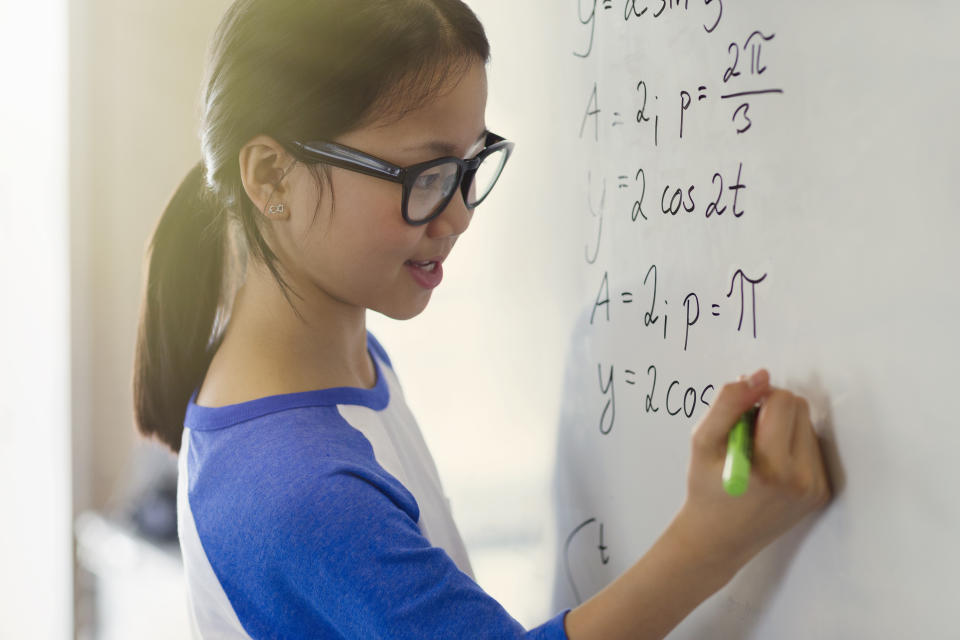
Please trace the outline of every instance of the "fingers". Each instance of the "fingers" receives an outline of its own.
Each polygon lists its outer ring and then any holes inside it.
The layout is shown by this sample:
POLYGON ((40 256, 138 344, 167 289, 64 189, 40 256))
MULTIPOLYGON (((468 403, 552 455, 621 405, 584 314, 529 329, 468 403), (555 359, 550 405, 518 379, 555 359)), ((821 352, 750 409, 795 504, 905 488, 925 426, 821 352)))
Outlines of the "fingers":
POLYGON ((748 409, 753 406, 766 394, 770 391, 768 371, 760 368, 750 379, 724 384, 708 412, 696 427, 693 438, 695 447, 712 452, 725 450, 729 432, 739 417, 748 409))
POLYGON ((810 507, 822 505, 830 496, 829 482, 818 438, 811 422, 809 406, 806 400, 787 391, 769 386, 769 373, 761 368, 748 380, 744 379, 723 385, 708 412, 696 427, 693 436, 694 450, 718 459, 724 455, 730 430, 744 412, 760 402, 754 440, 754 473, 761 476, 763 482, 777 491, 785 491, 810 507))
POLYGON ((791 454, 798 416, 798 398, 791 393, 781 389, 775 389, 763 402, 757 419, 754 444, 754 454, 760 466, 768 466, 776 473, 788 470, 791 465, 791 454))
POLYGON ((815 506, 821 506, 830 498, 831 492, 829 480, 826 471, 823 454, 817 434, 810 420, 809 406, 804 399, 800 398, 801 405, 800 417, 798 421, 796 438, 795 453, 799 472, 798 477, 797 488, 802 495, 815 506))
POLYGON ((810 418, 809 405, 805 399, 778 388, 765 399, 758 418, 754 453, 759 473, 768 481, 779 485, 812 507, 822 505, 829 497, 830 491, 818 438, 810 418))

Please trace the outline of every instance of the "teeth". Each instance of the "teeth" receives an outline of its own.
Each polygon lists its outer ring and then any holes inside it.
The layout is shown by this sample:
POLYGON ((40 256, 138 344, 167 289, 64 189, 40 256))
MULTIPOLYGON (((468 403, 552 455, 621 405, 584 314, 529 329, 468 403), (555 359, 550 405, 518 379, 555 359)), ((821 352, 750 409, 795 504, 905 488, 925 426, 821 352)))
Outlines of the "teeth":
POLYGON ((430 262, 421 267, 428 272, 432 272, 434 269, 435 271, 436 264, 435 262, 430 262))

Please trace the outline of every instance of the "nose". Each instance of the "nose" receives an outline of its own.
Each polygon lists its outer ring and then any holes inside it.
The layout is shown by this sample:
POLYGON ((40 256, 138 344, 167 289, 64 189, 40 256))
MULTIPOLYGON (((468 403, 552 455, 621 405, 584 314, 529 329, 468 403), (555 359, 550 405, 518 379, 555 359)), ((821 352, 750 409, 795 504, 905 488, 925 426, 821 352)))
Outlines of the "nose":
POLYGON ((442 213, 427 224, 427 235, 432 238, 455 237, 465 232, 469 225, 472 217, 472 211, 466 207, 463 196, 458 189, 442 213))

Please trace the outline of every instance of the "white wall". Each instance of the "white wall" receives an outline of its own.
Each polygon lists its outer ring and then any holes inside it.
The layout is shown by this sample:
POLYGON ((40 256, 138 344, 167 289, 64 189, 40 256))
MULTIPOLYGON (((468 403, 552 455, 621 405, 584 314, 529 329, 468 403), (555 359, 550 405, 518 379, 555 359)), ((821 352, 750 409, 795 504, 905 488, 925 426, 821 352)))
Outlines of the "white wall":
POLYGON ((0 239, 0 453, 0 638, 60 639, 72 634, 70 504, 69 357, 69 293, 67 187, 67 9, 65 0, 37 0, 29 3, 0 2, 0 75, 3 79, 3 95, 0 101, 0 204, 0 239))

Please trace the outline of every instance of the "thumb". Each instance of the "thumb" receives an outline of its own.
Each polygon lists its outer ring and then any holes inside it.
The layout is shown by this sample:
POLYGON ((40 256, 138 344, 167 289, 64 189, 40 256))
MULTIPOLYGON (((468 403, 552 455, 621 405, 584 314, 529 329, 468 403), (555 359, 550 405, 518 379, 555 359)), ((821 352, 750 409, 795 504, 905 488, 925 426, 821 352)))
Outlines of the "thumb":
POLYGON ((694 441, 697 446, 712 451, 725 448, 729 432, 736 422, 745 411, 752 407, 766 394, 770 391, 769 374, 765 369, 760 369, 747 379, 741 377, 740 381, 723 385, 712 406, 696 428, 694 435, 694 441))

